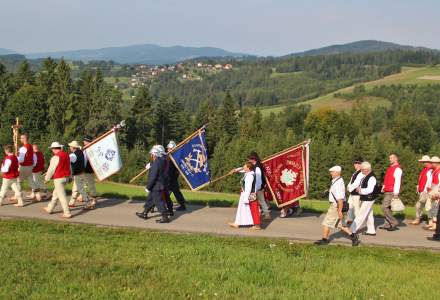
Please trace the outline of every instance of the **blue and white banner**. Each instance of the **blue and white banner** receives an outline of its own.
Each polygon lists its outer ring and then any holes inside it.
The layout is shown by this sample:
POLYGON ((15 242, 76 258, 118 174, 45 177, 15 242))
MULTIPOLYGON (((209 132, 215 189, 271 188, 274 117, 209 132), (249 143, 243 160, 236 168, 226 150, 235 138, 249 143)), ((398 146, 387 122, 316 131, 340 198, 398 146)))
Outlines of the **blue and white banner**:
POLYGON ((122 167, 122 162, 119 150, 116 134, 114 130, 107 134, 106 134, 92 142, 85 150, 88 159, 95 173, 98 180, 101 181, 105 179, 118 172, 122 167))
POLYGON ((208 162, 208 153, 205 135, 205 130, 203 127, 185 140, 182 144, 177 146, 169 156, 178 169, 192 190, 199 189, 209 184, 211 179, 208 162))

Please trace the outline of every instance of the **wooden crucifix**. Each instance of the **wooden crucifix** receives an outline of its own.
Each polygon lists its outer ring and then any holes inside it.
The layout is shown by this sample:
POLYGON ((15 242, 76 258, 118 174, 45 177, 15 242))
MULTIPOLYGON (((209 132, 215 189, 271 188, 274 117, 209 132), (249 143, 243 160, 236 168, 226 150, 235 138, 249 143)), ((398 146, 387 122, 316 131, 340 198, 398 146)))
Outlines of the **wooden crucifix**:
POLYGON ((19 123, 19 119, 17 116, 16 120, 16 124, 12 125, 13 135, 14 148, 14 152, 17 157, 18 154, 18 147, 19 133, 19 129, 23 126, 19 123))

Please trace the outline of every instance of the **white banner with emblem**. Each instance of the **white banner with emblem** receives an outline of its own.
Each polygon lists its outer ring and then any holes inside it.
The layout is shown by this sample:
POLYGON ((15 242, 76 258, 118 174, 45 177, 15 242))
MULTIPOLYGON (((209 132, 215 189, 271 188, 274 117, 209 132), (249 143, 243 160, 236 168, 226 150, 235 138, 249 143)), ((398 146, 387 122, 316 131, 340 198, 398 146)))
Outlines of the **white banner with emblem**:
POLYGON ((122 167, 122 162, 119 149, 116 135, 115 131, 111 131, 106 135, 101 138, 94 141, 85 149, 87 157, 99 181, 103 180, 118 172, 122 167))

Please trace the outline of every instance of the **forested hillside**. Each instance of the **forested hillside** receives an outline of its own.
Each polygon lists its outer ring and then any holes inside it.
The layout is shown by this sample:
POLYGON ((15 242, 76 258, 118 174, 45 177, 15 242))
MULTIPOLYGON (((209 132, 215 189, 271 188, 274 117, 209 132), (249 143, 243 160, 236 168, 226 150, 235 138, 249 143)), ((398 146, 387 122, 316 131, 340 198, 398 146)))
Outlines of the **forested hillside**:
POLYGON ((363 54, 343 54, 324 56, 277 58, 269 58, 239 62, 234 62, 234 70, 209 76, 200 81, 179 81, 176 74, 165 74, 151 84, 151 92, 154 97, 177 97, 182 101, 185 108, 190 111, 195 111, 204 100, 209 98, 217 106, 225 96, 228 90, 241 106, 265 106, 296 103, 328 93, 353 84, 378 79, 399 72, 401 65, 440 64, 440 54, 429 51, 403 51, 397 50, 363 54))
MULTIPOLYGON (((67 62, 46 59, 35 73, 27 62, 21 63, 16 72, 10 72, 0 64, 0 144, 11 143, 11 125, 18 116, 34 141, 41 143, 45 150, 53 139, 65 143, 80 138, 86 133, 96 136, 122 119, 127 119, 127 127, 120 136, 125 168, 112 179, 126 182, 143 167, 148 158, 148 150, 154 143, 164 143, 171 139, 179 141, 192 131, 206 123, 210 156, 210 165, 213 177, 225 174, 232 168, 241 165, 251 150, 257 150, 263 157, 306 139, 311 139, 311 197, 319 197, 328 184, 328 168, 336 163, 342 165, 346 179, 351 173, 351 162, 354 157, 361 156, 372 163, 376 173, 380 176, 386 167, 388 153, 395 152, 401 155, 404 172, 404 200, 413 201, 415 197, 414 189, 418 171, 417 158, 422 154, 440 155, 440 119, 436 114, 440 109, 440 84, 377 86, 368 90, 359 85, 352 91, 338 95, 354 101, 367 96, 386 99, 392 105, 370 108, 360 102, 347 111, 337 111, 329 109, 312 111, 309 105, 289 105, 282 111, 264 118, 259 110, 246 106, 250 94, 257 91, 282 95, 294 103, 311 94, 334 88, 345 84, 377 78, 398 71, 403 64, 435 64, 440 59, 434 53, 394 51, 375 54, 294 58, 279 61, 274 59, 242 63, 236 73, 224 72, 201 82, 182 84, 168 76, 150 86, 140 87, 134 99, 122 100, 121 93, 105 82, 100 68, 83 69, 76 79, 72 77, 73 71, 67 62), (275 84, 267 85, 274 78, 283 78, 275 84)), ((219 191, 239 191, 238 178, 233 176, 208 188, 219 191)))

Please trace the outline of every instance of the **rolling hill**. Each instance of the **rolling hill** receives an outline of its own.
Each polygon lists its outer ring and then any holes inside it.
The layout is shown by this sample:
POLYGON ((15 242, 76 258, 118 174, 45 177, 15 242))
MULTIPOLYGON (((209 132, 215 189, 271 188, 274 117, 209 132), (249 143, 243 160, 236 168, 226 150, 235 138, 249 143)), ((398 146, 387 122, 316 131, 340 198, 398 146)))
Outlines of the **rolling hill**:
POLYGON ((247 54, 230 52, 219 48, 209 47, 192 47, 176 46, 166 47, 150 44, 145 44, 141 45, 136 45, 121 47, 112 47, 97 49, 88 49, 68 51, 35 53, 26 53, 26 57, 31 59, 48 57, 59 58, 63 58, 70 60, 82 61, 101 60, 111 60, 118 63, 127 64, 141 63, 150 64, 170 64, 198 57, 240 57, 247 56, 247 54))
MULTIPOLYGON (((419 85, 430 84, 440 84, 440 65, 435 66, 419 67, 403 67, 401 72, 396 74, 391 75, 378 80, 367 82, 363 84, 367 90, 373 88, 374 86, 400 84, 405 85, 411 85, 415 84, 419 85)), ((303 104, 311 105, 312 110, 323 109, 327 109, 344 110, 351 109, 355 101, 348 100, 336 97, 335 94, 340 93, 347 93, 353 91, 354 86, 350 86, 303 102, 298 103, 298 105, 303 104)), ((382 105, 383 106, 389 105, 389 101, 385 99, 371 97, 367 97, 363 100, 373 107, 382 105)), ((266 107, 261 109, 263 116, 268 116, 272 113, 279 113, 287 106, 283 105, 280 105, 278 106, 266 107)))
POLYGON ((440 51, 423 47, 417 47, 406 45, 402 45, 394 43, 374 40, 362 40, 344 44, 333 45, 320 48, 308 50, 303 52, 293 53, 286 56, 310 56, 327 55, 347 53, 361 53, 376 52, 388 50, 406 50, 412 51, 421 50, 440 51))

